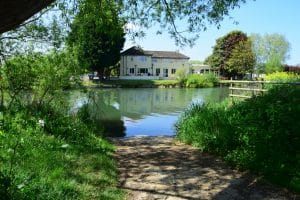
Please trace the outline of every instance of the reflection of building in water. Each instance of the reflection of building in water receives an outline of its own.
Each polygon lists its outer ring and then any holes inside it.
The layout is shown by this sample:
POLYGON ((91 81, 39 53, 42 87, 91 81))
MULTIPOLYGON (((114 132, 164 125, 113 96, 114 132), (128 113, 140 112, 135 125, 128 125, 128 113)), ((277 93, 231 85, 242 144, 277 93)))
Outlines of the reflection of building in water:
POLYGON ((194 89, 181 89, 177 88, 167 89, 168 88, 158 89, 142 88, 144 89, 118 89, 98 90, 92 91, 93 95, 88 97, 88 94, 72 94, 72 106, 75 100, 82 99, 89 99, 87 102, 90 111, 94 118, 109 120, 119 120, 123 117, 127 117, 133 119, 139 119, 150 114, 169 114, 181 112, 189 106, 193 102, 202 102, 213 101, 217 102, 222 100, 228 95, 228 88, 216 88, 194 89))
POLYGON ((200 95, 195 95, 195 91, 190 90, 176 89, 154 89, 142 90, 144 89, 139 90, 133 89, 135 90, 125 90, 119 93, 120 109, 121 115, 136 119, 141 117, 143 115, 152 114, 150 113, 163 114, 180 112, 187 107, 192 100, 196 97, 199 98, 203 98, 203 96, 199 94, 200 95))

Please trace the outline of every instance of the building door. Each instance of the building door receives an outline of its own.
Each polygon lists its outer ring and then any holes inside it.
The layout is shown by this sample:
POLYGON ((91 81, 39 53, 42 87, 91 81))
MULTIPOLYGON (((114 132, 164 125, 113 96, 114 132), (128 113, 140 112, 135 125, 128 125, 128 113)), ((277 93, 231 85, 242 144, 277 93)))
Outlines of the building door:
POLYGON ((163 69, 163 77, 168 77, 168 69, 164 68, 166 69, 163 69))

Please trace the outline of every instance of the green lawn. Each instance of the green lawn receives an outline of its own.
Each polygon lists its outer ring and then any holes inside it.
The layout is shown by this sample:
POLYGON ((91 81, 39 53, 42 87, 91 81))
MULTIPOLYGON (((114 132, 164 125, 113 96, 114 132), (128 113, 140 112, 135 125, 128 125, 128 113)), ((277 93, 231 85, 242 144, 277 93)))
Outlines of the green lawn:
POLYGON ((126 88, 130 87, 134 88, 145 87, 175 87, 179 85, 179 82, 176 80, 114 80, 98 81, 94 81, 86 80, 88 81, 83 81, 83 85, 89 87, 121 87, 126 88))

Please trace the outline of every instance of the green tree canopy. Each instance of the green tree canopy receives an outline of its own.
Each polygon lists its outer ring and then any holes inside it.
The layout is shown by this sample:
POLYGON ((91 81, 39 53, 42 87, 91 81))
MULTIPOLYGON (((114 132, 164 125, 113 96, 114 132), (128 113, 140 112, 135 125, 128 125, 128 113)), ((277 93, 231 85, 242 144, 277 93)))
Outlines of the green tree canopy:
POLYGON ((240 31, 232 31, 224 36, 217 39, 216 44, 213 48, 213 52, 204 62, 214 68, 219 69, 222 75, 229 75, 231 76, 247 72, 251 68, 253 56, 251 51, 251 46, 249 47, 250 42, 248 42, 248 38, 246 34, 240 31), (240 66, 233 66, 233 64, 237 64, 240 66), (242 49, 246 47, 248 49, 242 49))
POLYGON ((120 58, 120 51, 122 50, 125 40, 125 35, 123 27, 125 21, 119 18, 117 6, 110 2, 109 5, 106 1, 90 0, 81 1, 80 10, 76 16, 71 27, 71 31, 68 40, 69 45, 77 50, 78 58, 81 65, 90 70, 97 71, 102 78, 105 68, 116 65, 120 58))
POLYGON ((258 34, 254 34, 251 36, 253 43, 253 48, 256 55, 256 68, 258 72, 267 73, 271 73, 277 71, 282 71, 283 69, 283 65, 285 61, 289 56, 290 45, 289 43, 283 35, 276 33, 272 33, 274 34, 268 34, 262 35, 258 34))
POLYGON ((224 69, 228 71, 229 73, 234 74, 239 74, 252 73, 256 62, 255 55, 252 50, 252 44, 251 40, 246 40, 248 41, 241 41, 237 44, 235 46, 231 53, 231 54, 226 64, 224 69))
MULTIPOLYGON (((224 17, 229 15, 229 11, 237 7, 238 7, 247 0, 214 0, 212 1, 190 0, 120 0, 122 10, 122 14, 127 20, 127 22, 135 24, 141 27, 148 28, 155 24, 159 24, 160 28, 156 33, 161 33, 167 30, 171 37, 174 38, 177 45, 193 45, 195 40, 198 38, 201 32, 206 30, 209 25, 215 25, 220 28, 220 23, 224 18, 224 17), (181 27, 177 26, 179 22, 181 22, 181 27)), ((133 36, 139 34, 143 35, 143 32, 133 32, 133 36)))

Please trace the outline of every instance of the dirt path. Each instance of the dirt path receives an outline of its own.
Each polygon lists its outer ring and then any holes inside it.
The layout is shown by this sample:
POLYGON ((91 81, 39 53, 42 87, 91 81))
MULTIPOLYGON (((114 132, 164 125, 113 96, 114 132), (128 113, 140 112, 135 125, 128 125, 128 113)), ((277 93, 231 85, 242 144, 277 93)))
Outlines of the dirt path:
POLYGON ((266 183, 259 183, 256 179, 251 176, 231 169, 221 161, 207 154, 201 153, 190 146, 177 143, 170 137, 132 137, 134 138, 112 139, 113 143, 117 145, 117 149, 115 156, 118 162, 118 167, 120 174, 119 181, 120 187, 126 189, 129 193, 128 200, 152 200, 156 199, 175 200, 223 199, 235 200, 248 199, 255 200, 300 199, 300 197, 289 193, 288 192, 277 188, 266 183))

